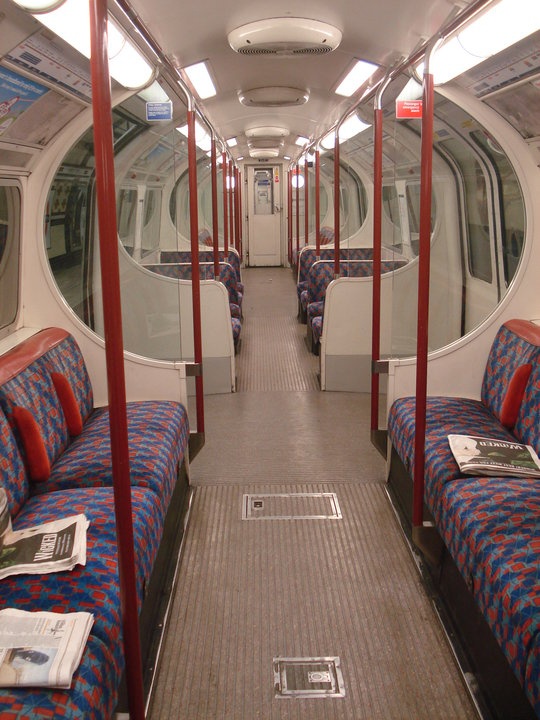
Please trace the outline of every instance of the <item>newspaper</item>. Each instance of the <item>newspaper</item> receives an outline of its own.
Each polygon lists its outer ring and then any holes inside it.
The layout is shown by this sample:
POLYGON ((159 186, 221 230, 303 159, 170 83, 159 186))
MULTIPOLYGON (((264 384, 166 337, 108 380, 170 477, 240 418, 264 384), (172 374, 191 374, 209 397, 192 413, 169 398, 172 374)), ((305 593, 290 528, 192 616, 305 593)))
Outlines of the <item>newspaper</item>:
POLYGON ((77 515, 43 524, 39 526, 17 531, 12 530, 6 493, 0 486, 0 579, 10 575, 47 573, 73 569, 77 564, 86 565, 86 531, 89 524, 84 514, 77 515))
POLYGON ((493 438, 462 435, 449 435, 448 440, 452 451, 462 473, 480 475, 494 475, 540 477, 540 460, 532 447, 515 442, 493 438))
POLYGON ((82 612, 68 613, 30 612, 9 608, 0 611, 0 686, 5 687, 23 686, 40 687, 69 688, 74 674, 80 663, 94 619, 92 613, 82 612))

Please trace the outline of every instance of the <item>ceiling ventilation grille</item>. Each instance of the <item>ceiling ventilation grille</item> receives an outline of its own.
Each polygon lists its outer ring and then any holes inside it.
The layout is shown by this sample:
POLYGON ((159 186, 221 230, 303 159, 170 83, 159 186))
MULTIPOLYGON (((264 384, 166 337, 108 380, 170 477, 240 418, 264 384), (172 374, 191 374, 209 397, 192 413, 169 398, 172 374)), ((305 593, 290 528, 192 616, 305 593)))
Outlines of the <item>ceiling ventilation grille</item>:
POLYGON ((270 86, 241 91, 238 94, 240 102, 247 107, 282 107, 302 105, 308 101, 310 91, 296 88, 275 86, 270 86))
POLYGON ((326 54, 336 49, 341 42, 342 32, 337 28, 328 24, 315 20, 303 18, 272 18, 250 23, 237 28, 228 34, 228 40, 232 49, 241 54, 292 57, 297 56, 326 54))

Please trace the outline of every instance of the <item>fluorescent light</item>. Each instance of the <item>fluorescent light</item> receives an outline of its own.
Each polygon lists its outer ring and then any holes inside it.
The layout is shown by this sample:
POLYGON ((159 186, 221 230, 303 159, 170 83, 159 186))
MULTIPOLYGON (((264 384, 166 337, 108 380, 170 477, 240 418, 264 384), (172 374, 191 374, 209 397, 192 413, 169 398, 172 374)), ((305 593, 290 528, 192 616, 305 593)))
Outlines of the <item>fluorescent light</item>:
POLYGON ((201 99, 206 99, 216 95, 216 89, 213 82, 207 67, 206 62, 203 61, 183 68, 195 90, 201 99))
POLYGON ((407 101, 411 101, 416 100, 422 98, 423 92, 422 85, 413 78, 411 78, 407 83, 399 95, 397 100, 407 101))
POLYGON ((31 13, 48 12, 55 8, 63 0, 14 0, 18 6, 31 13))
MULTIPOLYGON (((46 4, 37 0, 21 0, 18 4, 32 12, 36 12, 35 17, 43 24, 68 43, 86 57, 90 59, 90 32, 89 9, 88 3, 77 0, 66 0, 50 12, 37 12, 38 6, 42 7, 46 4)), ((154 73, 153 69, 137 49, 131 43, 109 17, 107 30, 108 42, 109 70, 111 76, 126 88, 135 89, 147 85, 154 73)))
POLYGON ((291 179, 291 183, 293 188, 297 188, 298 187, 299 189, 303 187, 305 183, 304 176, 301 174, 294 173, 291 179))
POLYGON ((170 101, 170 99, 166 92, 156 80, 150 85, 138 93, 141 98, 147 102, 166 102, 170 101))
MULTIPOLYGON (((340 144, 369 128, 371 125, 360 120, 355 113, 342 124, 339 130, 339 142, 340 144)), ((322 147, 328 150, 333 149, 335 145, 335 132, 332 131, 323 137, 320 143, 322 147)))
POLYGON ((355 93, 360 87, 378 68, 378 66, 362 60, 358 60, 336 89, 335 93, 347 97, 349 97, 355 93))
POLYGON ((309 138, 304 137, 302 136, 298 136, 295 142, 295 144, 299 146, 303 146, 307 144, 309 142, 309 138))
MULTIPOLYGON (((200 123, 196 121, 195 124, 195 142, 198 147, 202 150, 206 152, 211 150, 211 145, 212 141, 210 135, 205 131, 203 127, 200 123)), ((188 124, 175 128, 186 137, 188 137, 188 124)))
MULTIPOLYGON (((494 55, 540 29, 540 2, 536 0, 501 0, 498 4, 491 6, 475 20, 458 33, 447 40, 434 52, 430 64, 430 70, 437 84, 445 83, 470 69, 484 60, 494 55)), ((418 74, 423 75, 423 63, 417 69, 418 74)))
POLYGON ((339 130, 339 139, 340 143, 351 138, 369 128, 371 125, 360 120, 356 114, 354 114, 345 121, 341 126, 339 130))
POLYGON ((226 142, 229 147, 235 147, 237 144, 237 138, 235 137, 233 137, 226 140, 226 142))

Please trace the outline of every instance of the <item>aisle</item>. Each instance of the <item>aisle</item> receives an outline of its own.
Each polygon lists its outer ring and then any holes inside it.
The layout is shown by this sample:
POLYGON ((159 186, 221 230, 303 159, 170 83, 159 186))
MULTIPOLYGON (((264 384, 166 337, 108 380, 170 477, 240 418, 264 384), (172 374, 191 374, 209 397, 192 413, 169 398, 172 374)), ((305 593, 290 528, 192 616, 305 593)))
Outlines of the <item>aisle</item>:
POLYGON ((195 493, 150 720, 408 720, 471 720, 475 717, 444 637, 405 545, 385 492, 385 464, 369 440, 369 396, 349 393, 321 393, 317 381, 318 360, 308 352, 303 339, 305 327, 296 323, 296 289, 289 270, 270 268, 245 271, 245 318, 238 364, 238 393, 206 397, 206 445, 190 467, 195 493), (333 698, 275 697, 274 659, 338 657, 346 696, 333 698), (313 519, 329 503, 340 511, 342 518, 313 519), (279 519, 284 515, 297 515, 304 519, 279 519))

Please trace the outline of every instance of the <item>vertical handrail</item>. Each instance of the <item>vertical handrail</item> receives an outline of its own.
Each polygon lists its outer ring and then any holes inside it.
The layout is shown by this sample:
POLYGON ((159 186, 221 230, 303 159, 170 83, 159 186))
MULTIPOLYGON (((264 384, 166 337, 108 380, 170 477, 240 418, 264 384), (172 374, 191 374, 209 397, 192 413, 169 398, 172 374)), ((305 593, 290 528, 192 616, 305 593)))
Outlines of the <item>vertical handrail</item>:
POLYGON ((107 51, 107 0, 90 0, 91 75, 95 154, 97 202, 102 290, 104 313, 104 330, 109 406, 109 418, 115 514, 118 552, 118 564, 126 681, 129 713, 132 720, 144 720, 145 712, 136 582, 127 419, 119 266, 113 143, 111 118, 112 106, 107 51))
POLYGON ((239 192, 239 187, 238 168, 234 166, 234 199, 235 221, 235 230, 236 248, 240 254, 240 215, 239 192))
POLYGON ((239 252, 240 260, 242 263, 243 257, 243 218, 242 195, 242 190, 243 186, 242 179, 242 173, 238 167, 237 172, 238 202, 239 231, 239 252))
POLYGON ((381 314, 381 269, 382 247, 382 199, 383 177, 383 123, 382 96, 391 80, 392 75, 388 74, 379 87, 374 100, 374 158, 373 162, 374 170, 373 230, 373 278, 372 301, 372 361, 371 384, 371 430, 372 434, 378 430, 379 420, 379 399, 380 389, 379 376, 376 365, 380 358, 381 314))
POLYGON ((233 184, 233 163, 231 158, 228 163, 229 193, 228 197, 229 203, 229 225, 230 223, 229 232, 230 242, 233 247, 236 248, 236 240, 234 232, 234 215, 233 192, 234 191, 233 184))
POLYGON ((340 169, 339 165, 340 161, 339 124, 335 132, 334 155, 334 276, 339 278, 340 262, 340 176, 340 169))
POLYGON ((217 186, 217 160, 216 141, 214 136, 212 137, 211 154, 211 178, 212 200, 212 220, 213 250, 214 277, 217 281, 219 278, 219 258, 218 235, 219 230, 218 209, 217 186))
POLYGON ((300 224, 299 201, 299 166, 297 163, 296 168, 296 186, 295 190, 296 210, 296 240, 297 258, 299 258, 300 250, 300 224))
POLYGON ((309 173, 307 153, 306 152, 304 167, 304 212, 305 240, 305 245, 308 245, 309 241, 309 182, 308 177, 309 173))
POLYGON ((320 246, 321 242, 320 231, 320 152, 318 147, 315 152, 315 223, 316 245, 316 259, 320 260, 320 246))
POLYGON ((227 168, 228 166, 226 153, 222 152, 222 174, 223 196, 223 211, 224 233, 224 257, 227 257, 228 253, 229 237, 228 207, 227 186, 227 168))
POLYGON ((415 415, 414 472, 412 517, 413 529, 423 526, 425 447, 427 388, 427 371, 429 304, 431 226, 433 122, 434 82, 429 66, 430 57, 437 43, 426 53, 423 81, 422 127, 421 140, 421 176, 420 199, 418 294, 417 329, 416 401, 415 415))
MULTIPOLYGON (((194 359, 195 364, 202 368, 202 342, 199 258, 198 229, 198 199, 195 125, 195 111, 190 107, 187 112, 188 130, 188 155, 189 201, 190 232, 192 263, 192 292, 194 359)), ((204 408, 203 379, 202 372, 198 372, 195 378, 196 394, 196 411, 197 433, 204 434, 204 408)))
POLYGON ((292 174, 290 166, 287 171, 287 216, 288 238, 288 251, 289 263, 292 264, 293 256, 293 246, 292 227, 293 229, 292 221, 292 174))

